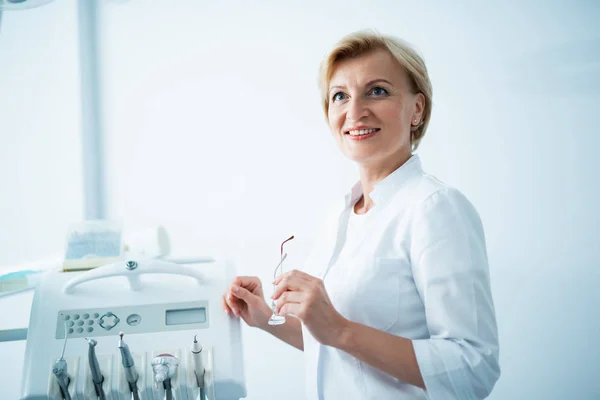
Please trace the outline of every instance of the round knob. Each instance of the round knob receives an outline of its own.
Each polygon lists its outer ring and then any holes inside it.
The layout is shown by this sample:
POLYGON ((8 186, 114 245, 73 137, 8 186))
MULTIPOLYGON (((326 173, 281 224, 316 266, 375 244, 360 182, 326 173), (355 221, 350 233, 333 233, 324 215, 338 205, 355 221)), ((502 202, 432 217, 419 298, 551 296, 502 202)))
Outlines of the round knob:
POLYGON ((127 269, 130 270, 136 269, 138 265, 136 261, 127 261, 126 266, 127 269))

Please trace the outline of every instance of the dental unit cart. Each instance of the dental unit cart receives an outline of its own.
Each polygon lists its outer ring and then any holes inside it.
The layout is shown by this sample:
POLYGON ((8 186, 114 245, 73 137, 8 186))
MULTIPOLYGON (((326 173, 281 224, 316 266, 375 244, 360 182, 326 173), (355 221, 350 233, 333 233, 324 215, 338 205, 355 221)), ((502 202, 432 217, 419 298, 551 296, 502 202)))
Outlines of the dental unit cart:
POLYGON ((186 265, 157 260, 121 261, 87 271, 69 272, 50 272, 38 285, 33 301, 27 338, 21 388, 21 400, 131 400, 238 400, 246 396, 240 322, 222 312, 221 297, 236 273, 232 261, 208 259, 203 262, 186 265))

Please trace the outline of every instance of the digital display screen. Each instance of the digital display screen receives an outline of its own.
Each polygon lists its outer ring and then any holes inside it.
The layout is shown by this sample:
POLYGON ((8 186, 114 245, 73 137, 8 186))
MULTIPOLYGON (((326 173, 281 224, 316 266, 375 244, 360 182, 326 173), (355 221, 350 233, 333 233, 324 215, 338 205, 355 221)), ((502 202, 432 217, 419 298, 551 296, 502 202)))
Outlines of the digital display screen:
POLYGON ((166 310, 166 325, 180 325, 185 324, 206 323, 206 308, 202 307, 203 308, 176 309, 178 310, 166 310))

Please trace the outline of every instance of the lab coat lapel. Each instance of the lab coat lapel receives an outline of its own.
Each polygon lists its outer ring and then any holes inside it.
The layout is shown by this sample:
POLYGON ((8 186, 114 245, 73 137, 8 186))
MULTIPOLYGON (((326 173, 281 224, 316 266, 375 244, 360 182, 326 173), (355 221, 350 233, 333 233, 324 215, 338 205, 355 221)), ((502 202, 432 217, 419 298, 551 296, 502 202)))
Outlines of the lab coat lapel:
POLYGON ((324 280, 327 274, 338 258, 345 242, 350 208, 345 203, 337 218, 333 220, 329 230, 328 238, 333 238, 327 246, 324 246, 323 262, 323 266, 319 274, 318 278, 324 280))
MULTIPOLYGON (((387 231, 388 225, 395 222, 392 217, 398 209, 402 209, 410 206, 410 190, 403 190, 401 189, 388 199, 381 201, 370 210, 373 214, 369 219, 365 228, 363 236, 359 240, 353 244, 354 248, 349 251, 345 251, 344 259, 352 259, 356 258, 359 252, 370 254, 375 254, 377 250, 376 248, 381 239, 381 233, 387 231)), ((346 228, 349 215, 347 212, 346 221, 346 228)))

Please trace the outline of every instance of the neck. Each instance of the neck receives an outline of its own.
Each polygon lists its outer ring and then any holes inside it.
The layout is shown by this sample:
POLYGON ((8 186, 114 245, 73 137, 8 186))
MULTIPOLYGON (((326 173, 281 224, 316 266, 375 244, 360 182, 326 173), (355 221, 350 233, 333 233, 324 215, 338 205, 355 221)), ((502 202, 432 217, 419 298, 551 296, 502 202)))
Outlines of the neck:
POLYGON ((408 153, 378 164, 360 164, 359 169, 361 185, 363 192, 363 196, 356 204, 354 209, 357 214, 363 214, 369 211, 374 205, 374 203, 369 194, 373 191, 375 185, 403 165, 412 155, 409 151, 408 153))

